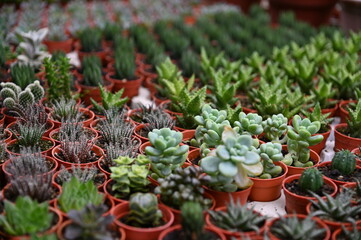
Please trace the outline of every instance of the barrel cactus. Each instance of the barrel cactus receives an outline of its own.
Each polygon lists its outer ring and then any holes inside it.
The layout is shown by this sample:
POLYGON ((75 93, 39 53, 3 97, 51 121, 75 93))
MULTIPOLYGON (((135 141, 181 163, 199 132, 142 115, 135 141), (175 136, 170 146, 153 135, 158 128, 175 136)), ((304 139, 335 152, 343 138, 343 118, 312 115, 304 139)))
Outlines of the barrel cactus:
POLYGON ((320 127, 320 122, 318 121, 311 122, 308 118, 302 119, 299 115, 295 115, 292 122, 292 128, 290 125, 289 127, 287 135, 289 139, 287 140, 288 153, 283 161, 287 165, 292 165, 296 167, 308 167, 313 166, 313 162, 310 159, 310 153, 309 146, 315 145, 319 143, 323 140, 323 135, 314 135, 319 131, 320 127))
POLYGON ((340 151, 335 153, 335 155, 332 160, 332 169, 334 169, 338 170, 341 174, 345 175, 349 175, 351 174, 355 171, 356 167, 356 155, 352 153, 348 150, 342 150, 340 151))
POLYGON ((211 181, 209 185, 216 191, 233 192, 239 189, 244 189, 252 185, 252 182, 247 175, 256 176, 262 175, 263 167, 260 161, 260 157, 253 145, 253 141, 251 135, 240 135, 227 125, 222 134, 222 143, 206 157, 201 160, 200 165, 204 171, 206 173, 211 176, 211 181))
POLYGON ((29 106, 40 101, 44 96, 45 93, 43 87, 41 86, 39 81, 38 80, 33 83, 28 85, 24 90, 21 90, 21 88, 15 84, 10 82, 6 82, 1 83, 2 90, 0 91, 0 95, 3 100, 3 103, 5 107, 9 109, 13 109, 17 104, 19 104, 24 107, 29 106))
POLYGON ((299 179, 299 185, 302 190, 307 192, 308 191, 316 192, 320 190, 323 185, 324 181, 323 182, 323 177, 320 171, 315 168, 307 168, 302 174, 299 179))
POLYGON ((149 146, 145 148, 146 155, 148 156, 151 162, 152 177, 157 179, 159 177, 164 177, 170 175, 174 169, 183 165, 187 157, 189 146, 185 145, 180 146, 183 136, 181 132, 177 132, 168 128, 163 128, 161 129, 155 129, 151 132, 149 132, 148 137, 150 142, 152 146, 149 146))

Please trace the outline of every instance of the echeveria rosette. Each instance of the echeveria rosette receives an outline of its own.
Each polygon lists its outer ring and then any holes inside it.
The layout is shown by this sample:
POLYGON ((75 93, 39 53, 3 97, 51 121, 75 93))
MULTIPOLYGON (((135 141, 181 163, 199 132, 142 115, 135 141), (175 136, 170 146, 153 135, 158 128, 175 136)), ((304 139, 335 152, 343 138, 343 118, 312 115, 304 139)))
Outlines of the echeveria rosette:
POLYGON ((267 139, 273 142, 278 143, 283 143, 286 139, 287 138, 283 138, 281 141, 280 138, 287 132, 287 128, 288 120, 283 114, 276 114, 278 115, 273 115, 262 122, 263 130, 265 131, 263 131, 267 139))
POLYGON ((239 117, 239 121, 235 121, 234 125, 238 127, 239 127, 239 132, 242 134, 256 135, 260 135, 263 131, 262 122, 262 117, 259 115, 255 113, 251 113, 247 114, 243 112, 240 112, 239 117))
POLYGON ((223 144, 219 146, 206 157, 201 160, 201 166, 205 173, 211 176, 211 180, 210 187, 217 191, 230 192, 234 192, 240 189, 244 189, 252 185, 252 181, 248 177, 248 175, 253 176, 259 176, 263 171, 263 167, 260 161, 260 157, 253 145, 253 141, 250 135, 238 135, 231 127, 226 126, 222 134, 222 140, 223 144))
POLYGON ((278 143, 275 143, 269 142, 267 143, 259 145, 261 146, 257 150, 262 160, 263 167, 264 169, 262 174, 259 178, 266 179, 270 179, 279 175, 282 171, 282 167, 278 166, 277 166, 273 163, 276 162, 280 161, 284 159, 284 157, 282 153, 282 145, 278 143))
POLYGON ((151 132, 149 132, 148 137, 150 142, 152 146, 145 147, 146 156, 150 159, 151 163, 151 169, 153 172, 151 176, 156 179, 159 177, 165 177, 172 173, 173 170, 183 165, 187 157, 189 146, 185 145, 180 146, 183 136, 181 132, 177 132, 168 128, 164 128, 160 129, 155 129, 151 132))
POLYGON ((291 165, 297 167, 308 167, 313 166, 313 162, 310 159, 310 151, 309 147, 320 143, 323 139, 323 135, 315 135, 320 129, 321 125, 319 121, 311 122, 308 118, 302 119, 299 115, 295 115, 292 122, 292 126, 293 127, 289 126, 287 136, 288 136, 287 147, 289 153, 285 157, 283 161, 286 165, 291 165))

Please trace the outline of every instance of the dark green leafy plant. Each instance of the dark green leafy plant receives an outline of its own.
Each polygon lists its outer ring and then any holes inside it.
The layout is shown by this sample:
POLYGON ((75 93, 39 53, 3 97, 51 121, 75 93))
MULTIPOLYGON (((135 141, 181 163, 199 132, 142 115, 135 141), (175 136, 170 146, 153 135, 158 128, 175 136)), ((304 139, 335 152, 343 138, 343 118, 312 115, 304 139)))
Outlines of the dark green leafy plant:
POLYGON ((80 32, 79 37, 81 47, 81 51, 86 52, 94 52, 101 51, 102 49, 102 42, 101 44, 102 37, 102 33, 100 29, 96 28, 87 27, 80 32))
POLYGON ((53 213, 49 213, 49 207, 47 202, 39 203, 35 200, 32 200, 30 197, 26 196, 24 197, 18 197, 15 204, 10 202, 6 200, 4 201, 5 205, 4 208, 6 214, 0 216, 0 226, 4 229, 7 234, 14 236, 21 236, 23 235, 40 233, 50 228, 53 217, 53 213))
POLYGON ((122 29, 120 25, 118 24, 107 22, 106 23, 103 29, 103 35, 105 40, 108 41, 114 41, 117 35, 121 34, 122 29))
POLYGON ((99 57, 95 55, 88 55, 90 56, 86 56, 82 59, 82 63, 81 64, 83 69, 88 68, 102 68, 101 61, 99 57))
POLYGON ((101 204, 104 200, 104 195, 98 192, 97 188, 92 181, 85 182, 81 182, 78 178, 74 177, 70 181, 63 184, 62 189, 62 193, 58 199, 59 205, 61 210, 67 213, 71 210, 80 210, 84 208, 88 204, 92 204, 97 205, 101 204))
POLYGON ((64 237, 68 240, 78 239, 101 240, 113 240, 117 239, 115 234, 111 231, 111 224, 115 218, 111 215, 103 216, 107 209, 106 205, 99 205, 87 204, 83 209, 79 210, 70 210, 67 214, 72 223, 66 227, 64 233, 64 237))
POLYGON ((120 80, 124 79, 129 80, 135 80, 136 78, 135 72, 136 66, 135 61, 135 57, 133 52, 125 51, 115 55, 115 62, 114 66, 115 70, 115 78, 120 80))
POLYGON ((276 236, 281 239, 300 240, 316 240, 322 238, 325 234, 327 230, 314 226, 317 225, 310 215, 306 219, 301 219, 294 215, 285 217, 280 217, 270 229, 270 232, 276 236))
POLYGON ((200 169, 193 166, 189 166, 191 167, 183 168, 179 167, 170 175, 164 178, 158 178, 159 185, 155 189, 155 194, 160 194, 160 198, 163 203, 171 207, 176 209, 180 209, 182 205, 186 202, 190 201, 199 203, 203 209, 209 208, 212 202, 212 200, 208 198, 204 197, 204 189, 202 186, 208 184, 210 180, 210 176, 203 175, 200 169))
POLYGON ((162 219, 163 215, 161 211, 158 207, 158 203, 157 198, 154 194, 150 193, 135 193, 130 197, 129 206, 130 210, 126 220, 126 224, 136 227, 143 228, 147 228, 160 226, 162 223, 162 219))
POLYGON ((254 212, 254 208, 248 208, 246 204, 242 206, 239 200, 235 201, 232 197, 227 205, 226 211, 216 211, 212 210, 208 211, 210 215, 212 223, 213 223, 218 227, 225 230, 232 232, 245 232, 254 231, 259 232, 261 226, 263 226, 266 220, 266 217, 254 212))
POLYGON ((161 112, 154 112, 154 114, 149 114, 143 118, 143 120, 145 124, 143 129, 148 133, 154 130, 155 129, 159 129, 166 128, 173 129, 174 125, 175 127, 175 122, 174 118, 169 115, 168 113, 160 111, 161 112))
POLYGON ((89 86, 94 86, 103 85, 104 83, 103 77, 102 74, 101 69, 99 66, 93 65, 89 67, 89 65, 86 66, 88 67, 83 67, 83 84, 89 86))
POLYGON ((121 98, 124 92, 124 88, 115 93, 110 92, 112 91, 107 91, 103 86, 99 85, 100 92, 101 94, 101 98, 102 100, 101 105, 91 98, 91 101, 93 105, 96 110, 103 113, 106 110, 113 109, 117 111, 120 111, 128 101, 128 97, 121 98))
POLYGON ((186 50, 188 51, 183 52, 181 56, 180 63, 180 67, 181 65, 182 72, 185 77, 191 77, 192 75, 199 76, 201 70, 200 65, 200 60, 198 56, 191 50, 186 50))
POLYGON ((10 70, 12 81, 22 89, 24 89, 30 84, 34 82, 36 78, 35 75, 35 73, 33 67, 27 64, 23 64, 18 63, 11 65, 11 70, 10 70))

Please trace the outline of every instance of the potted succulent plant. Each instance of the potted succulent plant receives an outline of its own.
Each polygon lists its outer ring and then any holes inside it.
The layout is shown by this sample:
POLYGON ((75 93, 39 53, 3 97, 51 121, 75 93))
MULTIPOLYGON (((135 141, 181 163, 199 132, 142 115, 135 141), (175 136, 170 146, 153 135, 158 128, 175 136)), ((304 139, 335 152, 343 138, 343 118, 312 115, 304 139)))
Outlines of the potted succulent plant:
POLYGON ((157 197, 153 194, 149 193, 136 193, 131 196, 129 203, 128 202, 120 204, 113 208, 111 212, 115 217, 115 222, 118 227, 123 228, 126 233, 127 239, 131 240, 142 239, 157 240, 160 233, 171 226, 174 220, 174 217, 171 211, 162 205, 158 205, 157 197))
POLYGON ((159 199, 161 203, 167 206, 171 210, 175 217, 174 224, 179 224, 181 221, 181 213, 180 209, 186 201, 192 201, 201 205, 204 210, 204 214, 206 215, 206 209, 213 209, 215 205, 215 202, 212 196, 205 192, 204 188, 202 186, 207 184, 211 178, 203 174, 200 169, 193 166, 190 166, 185 168, 178 167, 172 174, 164 178, 158 178, 159 186, 155 187, 154 193, 159 195, 159 199))
POLYGON ((176 225, 165 230, 161 233, 158 239, 160 240, 181 239, 217 239, 226 240, 225 236, 218 230, 205 225, 205 223, 202 206, 198 203, 192 202, 187 202, 182 205, 181 210, 182 220, 181 225, 176 225))
POLYGON ((228 238, 236 237, 240 238, 253 238, 262 236, 266 226, 266 217, 259 214, 260 213, 255 212, 253 208, 248 209, 247 205, 241 205, 240 201, 235 202, 232 198, 227 206, 219 208, 209 211, 209 215, 206 216, 206 221, 209 226, 216 229, 224 234, 228 238))
POLYGON ((333 181, 339 186, 341 186, 347 183, 349 184, 356 185, 355 179, 360 179, 361 173, 361 167, 356 165, 356 156, 348 150, 342 150, 335 153, 334 157, 333 157, 331 162, 323 162, 317 167, 321 173, 325 176, 329 178, 333 181))
POLYGON ((254 151, 253 143, 254 143, 250 135, 238 135, 233 129, 226 125, 222 134, 222 144, 217 146, 216 149, 212 150, 206 157, 201 159, 200 165, 204 172, 211 177, 211 181, 207 186, 207 191, 216 199, 216 207, 221 207, 226 205, 231 195, 235 199, 240 199, 241 203, 245 204, 251 190, 253 182, 248 177, 248 175, 259 176, 263 170, 263 166, 260 161, 260 157, 258 153, 254 151))
POLYGON ((283 182, 282 187, 284 191, 286 202, 286 209, 288 213, 306 214, 306 207, 310 200, 315 199, 315 197, 310 193, 314 192, 322 195, 324 199, 326 194, 330 194, 331 196, 335 196, 338 190, 337 185, 330 180, 322 176, 322 174, 315 168, 307 168, 302 174, 298 174, 287 177, 283 182))
POLYGON ((361 227, 358 227, 354 225, 352 227, 346 228, 344 227, 340 228, 333 232, 332 236, 332 240, 336 240, 344 238, 345 239, 359 239, 361 236, 361 227))
POLYGON ((353 150, 355 148, 361 145, 361 135, 360 131, 361 121, 361 101, 358 101, 355 111, 350 108, 348 110, 350 119, 348 121, 347 119, 347 124, 343 123, 339 124, 335 126, 335 150, 337 151, 343 149, 353 150))
POLYGON ((309 216, 301 214, 289 214, 291 215, 282 216, 274 219, 269 222, 267 227, 268 233, 268 237, 273 240, 284 239, 291 239, 295 240, 298 239, 302 240, 311 239, 315 240, 317 239, 321 239, 325 240, 330 238, 331 234, 330 230, 327 225, 317 218, 313 218, 309 216))
POLYGON ((94 28, 90 27, 87 27, 80 32, 79 37, 79 42, 77 48, 80 61, 86 56, 91 55, 95 55, 99 58, 101 59, 102 63, 105 63, 105 57, 107 53, 105 49, 102 45, 102 34, 101 30, 95 27, 94 28))

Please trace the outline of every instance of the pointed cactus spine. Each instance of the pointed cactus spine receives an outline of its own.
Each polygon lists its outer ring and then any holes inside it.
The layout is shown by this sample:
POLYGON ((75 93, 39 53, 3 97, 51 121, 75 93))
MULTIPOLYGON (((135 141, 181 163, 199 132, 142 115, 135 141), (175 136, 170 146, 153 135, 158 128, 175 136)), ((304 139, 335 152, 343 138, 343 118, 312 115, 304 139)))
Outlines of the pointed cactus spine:
POLYGON ((27 88, 19 94, 19 104, 23 106, 28 106, 34 104, 35 100, 34 96, 29 88, 27 88))
POLYGON ((341 173, 344 175, 349 175, 355 171, 356 167, 356 156, 348 150, 342 150, 338 152, 337 152, 332 160, 332 169, 336 169, 341 173))
POLYGON ((5 98, 10 98, 14 100, 17 99, 17 94, 10 88, 4 88, 0 91, 0 95, 3 100, 7 99, 5 98))
POLYGON ((41 100, 44 96, 45 92, 43 87, 41 86, 39 81, 37 79, 35 82, 27 86, 27 88, 29 88, 34 97, 34 101, 37 102, 41 100))
POLYGON ((304 170, 304 171, 300 177, 299 182, 299 186, 300 186, 302 190, 306 191, 308 190, 314 192, 316 192, 320 190, 323 185, 324 181, 323 182, 323 177, 320 171, 318 171, 318 169, 312 167, 304 170))

